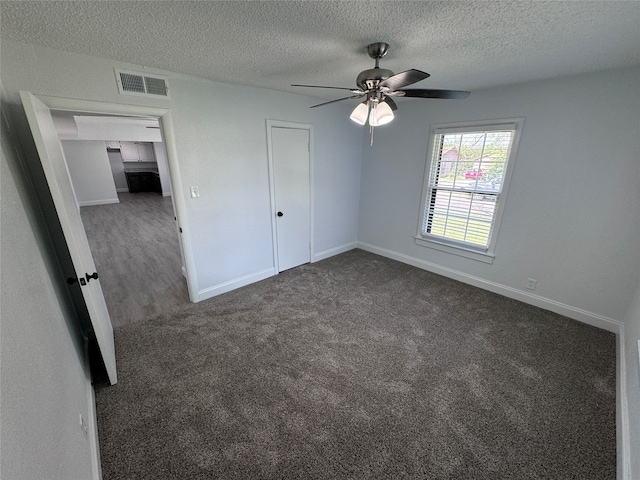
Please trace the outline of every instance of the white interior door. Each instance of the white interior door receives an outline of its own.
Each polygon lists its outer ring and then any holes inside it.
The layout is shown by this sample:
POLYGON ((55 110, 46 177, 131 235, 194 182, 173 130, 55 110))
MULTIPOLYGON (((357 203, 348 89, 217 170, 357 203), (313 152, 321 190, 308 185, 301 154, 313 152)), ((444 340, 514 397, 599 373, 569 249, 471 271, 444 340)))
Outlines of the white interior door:
POLYGON ((276 233, 278 266, 278 271, 286 270, 302 264, 309 263, 311 259, 310 238, 311 217, 310 206, 310 131, 306 129, 271 127, 271 134, 274 192, 276 215, 276 233))
POLYGON ((81 280, 81 289, 111 385, 116 384, 117 378, 113 330, 101 287, 98 279, 87 279, 87 275, 92 275, 96 270, 94 262, 74 196, 71 182, 63 153, 51 115, 50 109, 40 100, 28 92, 20 92, 25 110, 46 178, 74 266, 77 278, 81 280))

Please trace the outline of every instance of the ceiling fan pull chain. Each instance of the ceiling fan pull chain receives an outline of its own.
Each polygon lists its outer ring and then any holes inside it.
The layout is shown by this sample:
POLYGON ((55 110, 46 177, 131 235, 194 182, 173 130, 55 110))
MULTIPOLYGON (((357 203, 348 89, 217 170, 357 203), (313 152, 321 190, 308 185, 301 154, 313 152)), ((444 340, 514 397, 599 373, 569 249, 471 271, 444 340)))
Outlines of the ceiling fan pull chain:
POLYGON ((376 128, 372 125, 370 125, 370 146, 373 146, 374 140, 374 128, 376 128))

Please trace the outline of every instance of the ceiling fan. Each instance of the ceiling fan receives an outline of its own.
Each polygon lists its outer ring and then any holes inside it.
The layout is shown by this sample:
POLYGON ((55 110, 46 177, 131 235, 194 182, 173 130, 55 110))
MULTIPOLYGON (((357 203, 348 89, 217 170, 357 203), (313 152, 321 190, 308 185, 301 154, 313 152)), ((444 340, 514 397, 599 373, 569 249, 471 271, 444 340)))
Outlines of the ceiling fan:
POLYGON ((294 87, 323 88, 351 91, 354 95, 318 104, 310 108, 314 108, 350 99, 365 98, 353 111, 350 118, 360 125, 365 125, 368 121, 371 128, 389 123, 394 117, 394 112, 398 108, 392 97, 436 98, 445 99, 464 99, 470 95, 469 91, 422 89, 405 89, 404 87, 416 83, 429 77, 428 73, 414 69, 408 70, 395 74, 390 70, 379 67, 379 60, 388 53, 389 45, 383 42, 376 42, 367 46, 368 55, 375 60, 375 67, 361 72, 357 77, 356 82, 357 88, 293 84, 294 87))

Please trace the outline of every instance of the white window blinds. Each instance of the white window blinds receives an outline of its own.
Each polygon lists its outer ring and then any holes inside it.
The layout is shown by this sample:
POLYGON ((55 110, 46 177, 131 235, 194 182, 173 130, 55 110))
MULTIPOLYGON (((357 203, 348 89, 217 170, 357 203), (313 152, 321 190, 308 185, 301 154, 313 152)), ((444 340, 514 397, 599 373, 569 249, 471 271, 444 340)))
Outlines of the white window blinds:
POLYGON ((422 221, 420 235, 425 238, 486 253, 490 247, 506 176, 507 168, 517 128, 516 124, 507 123, 469 127, 437 128, 432 131, 433 137, 430 168, 425 188, 422 221))

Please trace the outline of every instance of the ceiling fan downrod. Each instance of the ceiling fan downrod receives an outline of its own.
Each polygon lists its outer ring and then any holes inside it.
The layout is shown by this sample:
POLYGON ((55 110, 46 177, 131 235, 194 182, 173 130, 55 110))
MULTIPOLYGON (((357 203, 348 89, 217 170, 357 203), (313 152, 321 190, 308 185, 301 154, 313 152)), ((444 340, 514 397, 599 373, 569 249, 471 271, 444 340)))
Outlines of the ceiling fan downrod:
POLYGON ((394 75, 394 72, 388 69, 384 69, 379 67, 380 58, 384 57, 388 53, 389 45, 384 42, 376 42, 367 46, 368 55, 375 60, 375 66, 376 67, 362 71, 357 77, 356 84, 362 91, 376 91, 379 83, 394 75))

